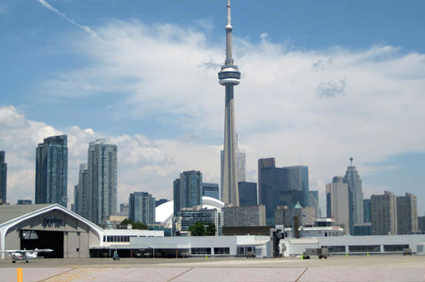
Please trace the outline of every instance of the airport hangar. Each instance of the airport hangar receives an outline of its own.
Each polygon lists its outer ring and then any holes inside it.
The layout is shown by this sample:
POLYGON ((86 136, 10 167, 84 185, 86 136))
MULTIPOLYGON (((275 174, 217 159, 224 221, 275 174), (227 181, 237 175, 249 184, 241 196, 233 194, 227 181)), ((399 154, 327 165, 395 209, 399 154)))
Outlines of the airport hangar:
MULTIPOLYGON (((90 257, 90 250, 94 248, 110 248, 111 242, 129 242, 131 237, 164 237, 164 231, 132 230, 105 230, 88 220, 58 204, 48 204, 38 205, 0 205, 0 251, 11 250, 36 249, 49 248, 55 250, 50 253, 40 253, 40 256, 51 258, 86 258, 90 257)), ((1 253, 1 258, 5 259, 5 253, 1 253)))

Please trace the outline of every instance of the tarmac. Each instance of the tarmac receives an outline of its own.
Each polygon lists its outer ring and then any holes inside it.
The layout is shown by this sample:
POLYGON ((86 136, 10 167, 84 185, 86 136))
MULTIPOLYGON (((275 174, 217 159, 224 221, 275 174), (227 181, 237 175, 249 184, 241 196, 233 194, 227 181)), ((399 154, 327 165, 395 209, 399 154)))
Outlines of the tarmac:
POLYGON ((425 281, 425 257, 421 256, 385 255, 374 255, 369 257, 363 256, 333 256, 326 259, 313 258, 309 260, 294 257, 288 258, 254 259, 238 258, 212 258, 206 257, 173 259, 149 258, 135 259, 125 258, 115 261, 111 259, 39 259, 26 263, 22 260, 13 265, 10 260, 0 260, 0 281, 17 281, 17 268, 23 268, 23 281, 162 281, 166 282, 199 281, 239 281, 243 282, 260 281, 396 281, 425 281))

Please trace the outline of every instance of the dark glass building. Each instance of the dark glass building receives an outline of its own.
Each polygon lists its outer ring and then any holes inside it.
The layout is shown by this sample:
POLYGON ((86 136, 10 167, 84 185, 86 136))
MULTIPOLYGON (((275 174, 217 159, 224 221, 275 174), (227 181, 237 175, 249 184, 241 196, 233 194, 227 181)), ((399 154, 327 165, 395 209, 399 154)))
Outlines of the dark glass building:
POLYGON ((218 200, 219 200, 219 185, 215 183, 203 183, 202 186, 202 195, 205 196, 214 198, 218 200))
POLYGON ((369 199, 364 199, 363 201, 364 219, 364 223, 370 223, 371 221, 371 200, 369 199))
POLYGON ((67 208, 67 184, 68 160, 67 135, 62 135, 60 136, 55 136, 44 139, 44 143, 39 144, 36 150, 36 155, 35 200, 35 204, 43 204, 58 203, 67 208))
POLYGON ((180 178, 174 181, 174 214, 176 214, 183 208, 188 208, 196 206, 202 206, 202 173, 199 171, 186 171, 180 174, 180 178))
POLYGON ((238 183, 239 191, 239 196, 240 206, 256 206, 257 204, 257 183, 242 181, 238 183))
POLYGON ((259 183, 259 192, 260 204, 265 205, 266 207, 266 225, 274 225, 274 221, 275 211, 278 206, 283 206, 294 207, 299 202, 303 206, 308 206, 308 200, 309 185, 308 178, 308 166, 295 166, 278 168, 275 165, 274 157, 269 159, 259 159, 259 166, 258 175, 259 183))
POLYGON ((4 151, 0 151, 0 204, 8 202, 7 201, 7 163, 5 163, 5 153, 4 151))

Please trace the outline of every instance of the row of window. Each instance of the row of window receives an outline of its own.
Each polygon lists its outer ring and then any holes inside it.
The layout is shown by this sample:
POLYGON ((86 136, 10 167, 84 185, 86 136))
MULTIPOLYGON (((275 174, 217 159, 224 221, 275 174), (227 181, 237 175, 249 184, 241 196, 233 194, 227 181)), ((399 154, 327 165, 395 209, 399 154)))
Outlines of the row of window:
POLYGON ((130 237, 156 237, 154 236, 145 236, 127 235, 120 236, 116 235, 112 235, 114 236, 103 236, 103 242, 130 242, 130 237))
MULTIPOLYGON (((191 254, 205 255, 210 254, 211 254, 211 248, 191 248, 191 254)), ((214 254, 230 254, 230 248, 214 248, 214 254)))
MULTIPOLYGON (((349 246, 349 252, 380 252, 380 245, 358 245, 356 246, 349 246)), ((398 245, 384 245, 384 252, 401 252, 405 250, 403 249, 410 248, 408 244, 403 244, 398 245)), ((344 253, 346 252, 345 247, 346 246, 330 246, 328 247, 329 253, 344 253)))

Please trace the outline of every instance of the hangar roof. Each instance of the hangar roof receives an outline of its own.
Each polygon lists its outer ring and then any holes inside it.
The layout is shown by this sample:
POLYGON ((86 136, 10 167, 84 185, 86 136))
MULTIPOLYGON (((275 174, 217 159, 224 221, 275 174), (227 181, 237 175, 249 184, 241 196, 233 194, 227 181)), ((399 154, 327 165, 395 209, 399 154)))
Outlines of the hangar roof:
POLYGON ((31 205, 0 205, 0 225, 11 220, 27 214, 31 213, 35 211, 51 205, 52 204, 33 204, 31 205))

